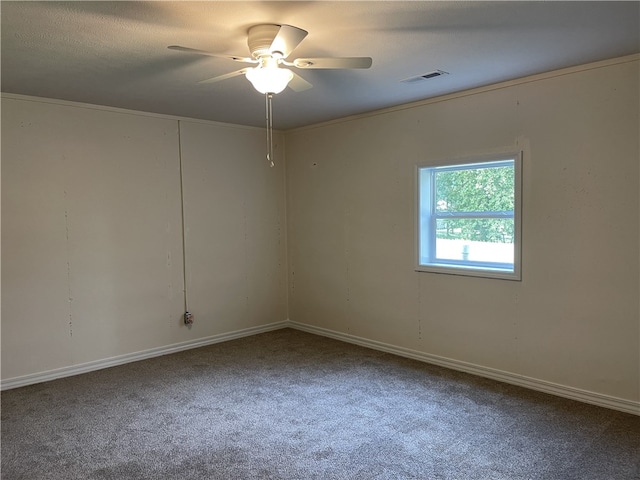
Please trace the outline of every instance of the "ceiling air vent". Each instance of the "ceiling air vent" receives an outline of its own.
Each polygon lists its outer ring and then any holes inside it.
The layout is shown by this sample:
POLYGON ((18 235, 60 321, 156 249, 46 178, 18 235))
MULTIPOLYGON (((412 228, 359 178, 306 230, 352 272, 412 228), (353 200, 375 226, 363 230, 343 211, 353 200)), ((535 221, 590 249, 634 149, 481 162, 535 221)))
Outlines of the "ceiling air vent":
POLYGON ((413 84, 422 82, 433 78, 448 74, 449 73, 441 70, 436 70, 429 72, 402 80, 401 79, 401 83, 409 84, 413 84))

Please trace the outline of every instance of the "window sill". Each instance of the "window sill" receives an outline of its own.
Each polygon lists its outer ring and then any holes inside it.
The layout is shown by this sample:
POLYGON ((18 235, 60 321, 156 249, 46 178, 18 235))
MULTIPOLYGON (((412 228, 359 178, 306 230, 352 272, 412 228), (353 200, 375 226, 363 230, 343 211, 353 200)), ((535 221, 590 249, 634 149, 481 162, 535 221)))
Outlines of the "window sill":
POLYGON ((455 266, 443 264, 430 264, 428 265, 418 265, 415 267, 415 271, 421 273, 431 273, 455 275, 468 276, 516 281, 521 281, 521 277, 520 272, 503 269, 494 268, 463 266, 455 266))

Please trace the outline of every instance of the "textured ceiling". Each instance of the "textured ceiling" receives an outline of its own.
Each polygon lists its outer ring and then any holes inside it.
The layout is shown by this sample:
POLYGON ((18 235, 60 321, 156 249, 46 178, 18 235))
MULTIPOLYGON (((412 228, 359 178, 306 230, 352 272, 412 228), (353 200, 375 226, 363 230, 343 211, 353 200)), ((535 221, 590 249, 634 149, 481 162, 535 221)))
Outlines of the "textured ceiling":
POLYGON ((372 56, 374 65, 368 70, 296 70, 315 87, 302 93, 287 89, 274 98, 274 127, 287 129, 565 67, 640 52, 640 2, 397 2, 230 2, 19 2, 1 1, 2 91, 254 126, 264 125, 264 100, 243 76, 212 84, 197 84, 201 80, 236 70, 244 66, 233 61, 169 50, 165 47, 176 44, 219 53, 247 56, 246 32, 250 26, 262 23, 290 24, 306 30, 310 33, 289 58, 335 56, 372 56), (450 74, 414 84, 400 83, 404 79, 436 69, 444 70, 450 74))

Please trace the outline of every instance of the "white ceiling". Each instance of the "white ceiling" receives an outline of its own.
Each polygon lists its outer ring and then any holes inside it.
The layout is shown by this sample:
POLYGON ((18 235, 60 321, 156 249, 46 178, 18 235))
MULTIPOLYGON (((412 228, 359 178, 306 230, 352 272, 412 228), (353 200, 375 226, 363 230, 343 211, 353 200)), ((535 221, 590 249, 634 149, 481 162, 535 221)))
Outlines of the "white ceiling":
POLYGON ((290 24, 310 32, 290 57, 371 56, 374 64, 369 70, 296 70, 315 87, 299 93, 288 89, 274 97, 274 127, 287 129, 561 68, 640 52, 640 2, 456 2, 452 1, 300 2, 165 1, 151 2, 19 2, 1 1, 1 5, 2 91, 261 127, 264 123, 264 98, 241 76, 213 84, 197 84, 201 80, 237 70, 245 65, 228 60, 178 52, 165 47, 176 44, 219 53, 247 56, 246 32, 250 26, 262 23, 290 24), (412 85, 399 82, 436 69, 444 70, 450 74, 412 85))

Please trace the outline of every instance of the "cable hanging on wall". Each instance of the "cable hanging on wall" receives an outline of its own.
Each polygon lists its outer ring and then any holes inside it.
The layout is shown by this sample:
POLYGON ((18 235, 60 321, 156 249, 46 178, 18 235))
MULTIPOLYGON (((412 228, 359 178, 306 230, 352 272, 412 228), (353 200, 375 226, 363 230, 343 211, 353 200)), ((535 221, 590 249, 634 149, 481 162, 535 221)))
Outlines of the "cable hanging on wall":
POLYGON ((182 249, 183 279, 183 287, 184 309, 183 321, 185 325, 191 326, 194 322, 194 318, 193 314, 189 312, 187 292, 187 274, 186 251, 186 240, 185 217, 184 187, 183 174, 182 152, 181 135, 181 122, 178 120, 178 136, 179 158, 180 180, 181 210, 182 249))

